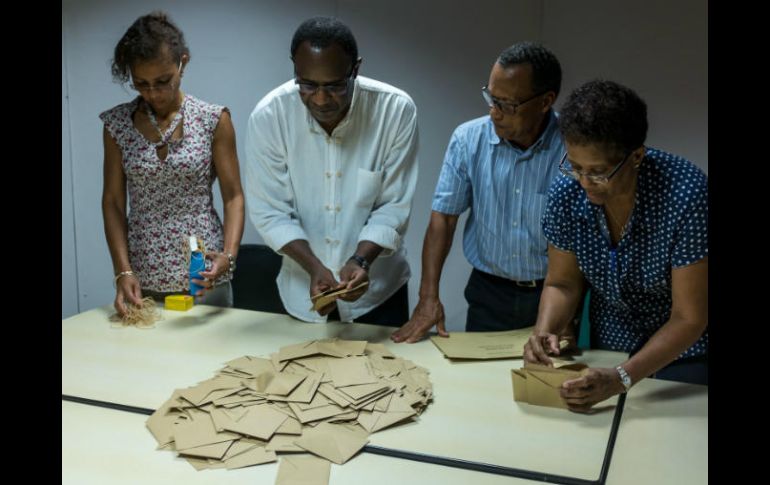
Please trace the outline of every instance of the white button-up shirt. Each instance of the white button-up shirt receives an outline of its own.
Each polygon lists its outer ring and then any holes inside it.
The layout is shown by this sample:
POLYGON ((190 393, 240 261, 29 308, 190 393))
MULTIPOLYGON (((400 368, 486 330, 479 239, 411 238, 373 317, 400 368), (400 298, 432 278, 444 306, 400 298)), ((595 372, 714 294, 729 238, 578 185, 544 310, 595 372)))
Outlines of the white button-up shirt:
MULTIPOLYGON (((336 301, 342 321, 349 321, 370 311, 382 303, 408 281, 410 272, 402 243, 408 224, 418 173, 417 152, 418 140, 415 104, 406 93, 385 83, 359 76, 355 79, 353 97, 348 113, 329 136, 302 103, 296 84, 291 80, 273 90, 260 101, 250 116, 246 138, 246 161, 244 173, 244 188, 249 216, 267 245, 277 252, 289 242, 300 239, 307 240, 316 257, 339 278, 339 271, 354 253, 360 241, 372 241, 385 249, 370 267, 368 291, 355 302, 336 301)), ((326 318, 311 310, 309 274, 290 257, 283 255, 283 263, 277 281, 279 292, 285 307, 291 315, 304 321, 325 322, 326 318)))

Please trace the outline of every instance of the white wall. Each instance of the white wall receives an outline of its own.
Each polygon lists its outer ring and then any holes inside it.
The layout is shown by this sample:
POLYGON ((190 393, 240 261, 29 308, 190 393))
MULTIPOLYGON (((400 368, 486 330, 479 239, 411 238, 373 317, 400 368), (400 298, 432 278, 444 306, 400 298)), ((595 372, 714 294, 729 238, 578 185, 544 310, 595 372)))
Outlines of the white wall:
POLYGON ((70 145, 69 100, 67 94, 67 67, 64 61, 66 49, 67 36, 64 31, 65 26, 63 20, 62 27, 62 54, 63 60, 62 67, 62 241, 61 245, 62 253, 62 318, 78 313, 78 292, 77 265, 75 257, 75 240, 72 177, 72 165, 70 145))
POLYGON ((650 129, 647 144, 684 156, 708 172, 708 75, 707 2, 703 0, 648 0, 644 1, 568 0, 549 0, 545 3, 543 41, 558 54, 564 73, 562 102, 571 90, 591 79, 602 77, 620 82, 634 89, 647 103, 650 129))
MULTIPOLYGON (((565 72, 562 100, 571 88, 600 74, 632 86, 644 97, 649 106, 651 126, 649 144, 687 156, 707 171, 707 53, 705 0, 640 2, 543 0, 509 1, 364 1, 358 0, 294 1, 154 1, 137 0, 131 4, 79 0, 63 0, 62 224, 62 317, 112 301, 111 265, 103 231, 100 206, 102 166, 101 125, 97 113, 134 96, 110 82, 109 63, 114 45, 135 18, 156 8, 166 9, 185 32, 193 57, 184 77, 184 89, 202 99, 230 106, 238 138, 238 154, 243 163, 243 136, 249 112, 263 94, 292 75, 288 48, 293 32, 302 20, 313 15, 336 15, 349 24, 357 38, 364 61, 360 73, 395 85, 409 92, 417 104, 420 130, 420 175, 406 244, 413 273, 410 288, 410 305, 414 307, 419 283, 422 240, 429 216, 432 195, 449 136, 458 123, 487 113, 479 92, 499 51, 518 40, 543 40, 559 57, 565 72), (66 179, 72 165, 72 186, 66 179)), ((466 305, 462 295, 470 268, 461 251, 462 218, 441 282, 449 330, 464 327, 466 305)), ((262 242, 248 220, 243 243, 262 242)))

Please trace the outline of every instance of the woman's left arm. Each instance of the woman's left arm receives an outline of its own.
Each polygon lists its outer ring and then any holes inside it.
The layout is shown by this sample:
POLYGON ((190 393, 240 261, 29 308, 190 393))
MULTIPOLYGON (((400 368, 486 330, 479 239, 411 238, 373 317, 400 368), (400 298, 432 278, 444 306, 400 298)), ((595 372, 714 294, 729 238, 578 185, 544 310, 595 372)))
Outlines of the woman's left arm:
POLYGON ((708 256, 701 260, 688 266, 672 269, 672 309, 670 318, 650 339, 641 350, 622 365, 634 383, 656 372, 673 361, 699 339, 708 326, 708 256))
MULTIPOLYGON (((699 339, 708 326, 708 256, 688 266, 672 269, 672 311, 669 319, 649 340, 640 351, 621 365, 634 383, 656 372, 672 362, 699 339)), ((579 412, 587 412, 595 404, 625 391, 617 370, 613 368, 591 368, 585 376, 565 382, 561 391, 561 395, 571 410, 579 412)))
POLYGON ((208 258, 212 259, 213 265, 209 271, 201 274, 210 280, 215 280, 223 275, 229 268, 228 252, 234 259, 237 255, 244 229, 244 199, 241 184, 234 129, 229 111, 225 109, 221 114, 219 121, 215 130, 212 146, 213 162, 219 181, 224 207, 224 246, 223 253, 209 253, 208 258))

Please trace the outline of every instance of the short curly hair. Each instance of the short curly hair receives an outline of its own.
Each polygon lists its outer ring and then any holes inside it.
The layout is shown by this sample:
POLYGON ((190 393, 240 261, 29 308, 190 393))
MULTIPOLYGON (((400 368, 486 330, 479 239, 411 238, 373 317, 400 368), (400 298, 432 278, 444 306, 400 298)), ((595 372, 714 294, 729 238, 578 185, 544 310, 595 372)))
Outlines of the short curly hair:
POLYGON ((293 60, 298 48, 303 42, 308 41, 312 47, 325 48, 333 43, 337 43, 350 58, 352 63, 355 63, 358 58, 358 50, 356 41, 349 27, 337 18, 318 16, 309 19, 305 21, 298 27, 293 36, 290 47, 291 57, 293 60))
POLYGON ((571 93, 561 110, 558 120, 559 127, 564 138, 568 142, 580 145, 599 144, 619 155, 625 154, 643 145, 646 139, 648 127, 646 103, 631 89, 610 80, 592 80, 577 88, 571 93))
POLYGON ((562 73, 560 63, 554 54, 543 45, 535 42, 526 41, 517 43, 505 49, 498 57, 496 62, 504 68, 519 64, 531 64, 533 74, 533 89, 537 94, 552 91, 558 96, 561 87, 562 73))
POLYGON ((183 32, 174 24, 166 13, 161 11, 154 11, 137 19, 128 29, 115 47, 111 68, 113 79, 117 82, 124 83, 130 80, 130 68, 136 61, 145 61, 158 59, 162 55, 164 46, 168 49, 174 63, 179 63, 183 55, 189 55, 189 49, 186 44, 183 32))

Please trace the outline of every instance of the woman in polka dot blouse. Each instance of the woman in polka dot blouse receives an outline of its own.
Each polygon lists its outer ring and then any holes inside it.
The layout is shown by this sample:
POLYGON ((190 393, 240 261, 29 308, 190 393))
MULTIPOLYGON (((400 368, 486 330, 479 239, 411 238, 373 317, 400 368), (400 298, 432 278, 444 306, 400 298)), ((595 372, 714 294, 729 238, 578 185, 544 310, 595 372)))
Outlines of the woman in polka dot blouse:
POLYGON ((574 344, 575 330, 571 322, 586 287, 590 289, 591 347, 626 352, 631 356, 614 368, 591 368, 586 376, 565 382, 560 394, 572 411, 585 412, 597 403, 628 390, 632 384, 647 376, 707 385, 708 305, 707 177, 699 168, 683 158, 644 146, 647 130, 646 103, 631 89, 610 81, 591 81, 572 92, 558 119, 568 149, 559 168, 562 173, 551 186, 543 222, 544 233, 549 242, 549 262, 535 330, 525 347, 525 361, 551 365, 550 355, 559 355, 559 340, 566 339, 574 344))

